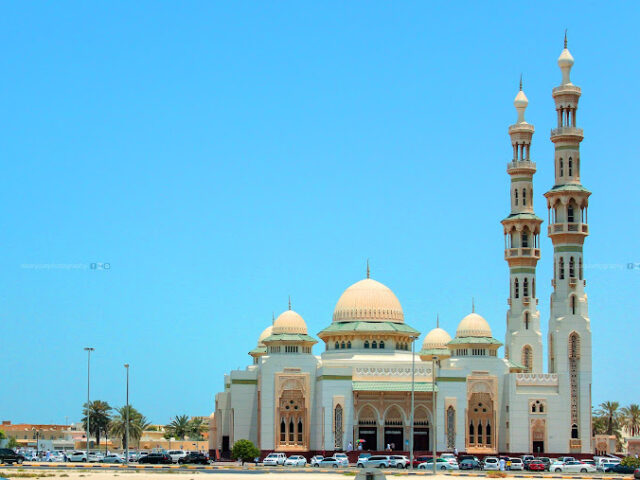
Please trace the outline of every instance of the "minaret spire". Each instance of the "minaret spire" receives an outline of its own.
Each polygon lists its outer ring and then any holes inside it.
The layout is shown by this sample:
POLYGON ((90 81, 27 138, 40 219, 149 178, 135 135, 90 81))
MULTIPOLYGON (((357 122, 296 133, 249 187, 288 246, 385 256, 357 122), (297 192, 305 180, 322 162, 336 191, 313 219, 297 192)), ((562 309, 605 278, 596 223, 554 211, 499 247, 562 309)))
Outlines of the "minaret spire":
POLYGON ((523 89, 523 75, 521 72, 520 76, 519 91, 522 91, 523 89))
POLYGON ((475 301, 473 296, 472 299, 472 313, 475 313, 475 301))
POLYGON ((366 266, 366 278, 369 279, 370 277, 370 270, 369 259, 367 259, 366 266))
POLYGON ((564 49, 567 49, 567 30, 565 27, 564 38, 564 49))
POLYGON ((289 294, 288 303, 288 310, 291 310, 292 308, 291 301, 291 297, 289 294))
POLYGON ((437 328, 439 328, 439 312, 437 315, 437 328))
POLYGON ((272 313, 272 325, 276 324, 275 323, 275 315, 273 311, 272 313))

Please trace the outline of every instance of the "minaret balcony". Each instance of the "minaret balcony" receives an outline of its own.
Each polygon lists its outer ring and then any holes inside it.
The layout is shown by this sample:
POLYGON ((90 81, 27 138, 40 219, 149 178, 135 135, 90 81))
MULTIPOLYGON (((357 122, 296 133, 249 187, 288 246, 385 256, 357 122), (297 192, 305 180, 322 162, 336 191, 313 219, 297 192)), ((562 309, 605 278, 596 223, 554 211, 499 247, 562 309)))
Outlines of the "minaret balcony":
POLYGON ((506 260, 517 257, 522 257, 540 259, 540 248, 522 247, 519 248, 509 248, 505 249, 505 258, 506 260))
POLYGON ((568 233, 577 233, 587 235, 589 234, 588 224, 584 223, 555 223, 548 226, 548 235, 568 233))
POLYGON ((577 127, 569 126, 563 126, 551 130, 551 137, 558 137, 562 136, 577 137, 581 140, 584 136, 583 133, 583 129, 577 127))
POLYGON ((535 173, 537 167, 535 162, 526 160, 522 161, 512 161, 507 163, 507 172, 510 173, 516 170, 527 170, 535 173))

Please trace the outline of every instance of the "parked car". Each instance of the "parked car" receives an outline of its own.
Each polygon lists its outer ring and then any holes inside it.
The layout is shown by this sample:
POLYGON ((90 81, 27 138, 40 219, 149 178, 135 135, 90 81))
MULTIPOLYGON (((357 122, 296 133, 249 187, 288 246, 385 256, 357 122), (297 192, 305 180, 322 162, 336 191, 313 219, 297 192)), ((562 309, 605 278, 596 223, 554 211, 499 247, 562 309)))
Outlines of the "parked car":
POLYGON ((54 451, 55 452, 51 452, 47 461, 50 462, 63 462, 67 461, 65 456, 62 452, 54 451))
POLYGON ((570 456, 566 456, 562 457, 559 457, 558 460, 559 462, 566 463, 572 461, 576 461, 576 459, 574 457, 570 456))
MULTIPOLYGON (((436 470, 459 470, 458 464, 453 464, 448 462, 447 459, 441 458, 436 458, 436 470)), ((426 462, 422 463, 417 467, 420 469, 433 469, 433 460, 432 458, 426 462)))
POLYGON ((626 474, 630 474, 634 473, 635 469, 634 467, 622 465, 623 464, 616 464, 612 469, 611 471, 615 473, 626 474))
POLYGON ((533 459, 535 460, 532 461, 528 463, 527 469, 531 471, 544 471, 547 469, 546 465, 542 461, 533 459))
POLYGON ((120 464, 124 464, 125 462, 124 458, 119 455, 115 454, 107 454, 101 461, 101 463, 109 463, 120 464))
POLYGON ((188 452, 184 457, 179 458, 178 463, 181 464, 196 464, 207 465, 211 462, 208 456, 202 453, 198 452, 188 452))
POLYGON ((170 450, 165 453, 170 456, 173 463, 179 463, 179 460, 187 455, 187 452, 183 450, 170 450))
POLYGON ((340 464, 340 466, 348 467, 349 466, 349 462, 348 457, 345 453, 336 453, 332 456, 337 459, 340 464))
POLYGON ((286 455, 281 452, 273 452, 268 454, 263 461, 263 465, 268 466, 283 466, 286 460, 286 455))
POLYGON ((313 467, 318 467, 319 465, 319 463, 324 457, 320 455, 316 455, 312 457, 310 461, 310 465, 313 467))
MULTIPOLYGON (((525 469, 523 460, 520 458, 510 458, 509 469, 510 470, 517 470, 522 471, 525 469)), ((529 460, 529 465, 532 461, 534 460, 529 460)))
POLYGON ((137 462, 137 461, 140 456, 141 455, 137 452, 134 452, 130 451, 129 454, 129 462, 137 462))
POLYGON ((139 458, 138 463, 143 464, 169 464, 173 463, 171 456, 165 453, 150 453, 146 455, 139 458))
POLYGON ((575 460, 573 461, 568 461, 563 464, 556 464, 552 466, 553 472, 574 473, 579 473, 596 472, 596 467, 575 460))
POLYGON ((462 470, 477 470, 482 468, 480 463, 478 460, 470 459, 472 458, 468 458, 463 460, 459 463, 459 469, 462 470))
POLYGON ((391 457, 388 455, 374 455, 370 457, 365 461, 359 460, 356 466, 362 468, 366 467, 379 468, 389 468, 391 464, 391 457))
POLYGON ((67 456, 67 461, 70 462, 87 462, 87 456, 86 452, 82 451, 75 451, 73 452, 67 456))
POLYGON ((104 459, 105 455, 101 452, 89 452, 88 458, 88 462, 100 462, 104 459))
POLYGON ((325 457, 315 466, 320 467, 330 467, 337 468, 342 466, 339 460, 334 457, 325 457))
POLYGON ((391 462, 390 463, 390 467, 392 467, 404 469, 408 468, 410 464, 410 459, 407 457, 403 455, 391 455, 390 458, 391 462))
MULTIPOLYGON (((548 457, 538 457, 533 460, 534 461, 535 461, 543 463, 545 466, 545 470, 547 470, 548 471, 551 464, 551 459, 548 457)), ((524 466, 528 469, 528 465, 524 466)))
POLYGON ((483 470, 500 470, 500 468, 499 461, 497 457, 485 457, 483 460, 483 470))
POLYGON ((301 455, 293 455, 291 456, 285 460, 284 466, 305 466, 307 465, 307 461, 305 457, 301 455))
POLYGON ((640 480, 640 468, 636 468, 634 471, 634 479, 638 480, 639 478, 640 480))
POLYGON ((357 461, 364 460, 365 460, 372 456, 372 454, 370 453, 366 453, 362 452, 364 453, 360 453, 358 458, 357 461))
POLYGON ((9 464, 15 464, 13 463, 21 464, 25 461, 25 457, 22 455, 17 453, 13 450, 8 448, 0 448, 0 463, 9 464))
POLYGON ((429 461, 432 457, 430 456, 419 456, 413 459, 413 467, 416 468, 420 465, 419 464, 429 461))
POLYGON ((447 460, 447 461, 454 460, 456 464, 457 462, 458 464, 457 457, 452 453, 442 453, 441 456, 441 458, 443 458, 447 460))
POLYGON ((614 467, 618 465, 618 463, 602 463, 596 467, 596 471, 605 472, 603 473, 612 472, 614 467))

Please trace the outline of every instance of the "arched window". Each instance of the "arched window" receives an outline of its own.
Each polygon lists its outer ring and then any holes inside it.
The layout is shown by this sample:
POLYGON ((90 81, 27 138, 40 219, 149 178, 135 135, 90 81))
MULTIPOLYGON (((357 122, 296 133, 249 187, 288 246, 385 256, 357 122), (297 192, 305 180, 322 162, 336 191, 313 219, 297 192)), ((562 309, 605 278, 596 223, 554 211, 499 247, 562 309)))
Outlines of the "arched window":
POLYGON ((527 232, 528 231, 524 231, 521 236, 522 240, 522 245, 520 245, 524 248, 528 248, 529 244, 528 239, 529 241, 529 236, 527 232))
POLYGON ((569 276, 570 278, 574 278, 575 276, 575 266, 574 257, 570 257, 569 266, 569 276))
POLYGON ((583 278, 583 267, 582 258, 579 258, 579 279, 582 280, 583 278))
POLYGON ((575 295, 572 295, 571 298, 571 308, 572 314, 575 314, 576 312, 576 299, 575 295))
POLYGON ((525 278, 523 281, 523 296, 525 297, 529 297, 529 289, 528 278, 525 278))
POLYGON ((343 444, 343 409, 341 405, 336 405, 334 412, 334 444, 336 450, 342 450, 343 444))
POLYGON ((335 344, 335 349, 339 349, 339 342, 336 341, 335 344))
POLYGON ((524 188, 523 191, 522 196, 523 206, 526 206, 527 198, 526 188, 524 188))
POLYGON ((347 343, 347 349, 351 349, 351 343, 349 340, 347 343))
POLYGON ((297 440, 298 444, 302 444, 303 442, 303 425, 302 420, 300 417, 298 420, 298 425, 297 440))
POLYGON ((528 330, 529 328, 529 312, 525 312, 524 319, 525 329, 528 330))
POLYGON ((382 349, 386 348, 385 347, 384 341, 381 340, 379 344, 379 348, 382 349))
POLYGON ((573 205, 569 205, 567 209, 567 222, 570 223, 574 223, 575 218, 574 211, 574 207, 573 205))
POLYGON ((535 279, 536 278, 532 279, 532 297, 536 298, 536 288, 535 279))
POLYGON ((532 368, 532 350, 530 346, 529 345, 525 345, 522 350, 522 365, 526 367, 527 372, 531 372, 532 368))
POLYGON ((291 418, 289 424, 289 442, 292 443, 295 441, 294 438, 294 422, 293 418, 291 418))
POLYGON ((514 193, 515 205, 518 206, 518 190, 516 189, 515 188, 514 193))
POLYGON ((344 341, 342 341, 341 345, 341 349, 345 349, 346 347, 346 345, 344 341))
POLYGON ((559 279, 564 279, 565 277, 564 265, 564 261, 563 257, 560 257, 559 262, 559 279))
POLYGON ((519 281, 517 277, 514 282, 514 289, 515 293, 514 298, 519 298, 519 281))
POLYGON ((486 440, 486 444, 489 445, 491 444, 491 426, 490 421, 487 421, 485 432, 486 440))
POLYGON ((364 344, 364 348, 367 349, 369 348, 369 341, 367 340, 365 340, 364 344))
POLYGON ((374 340, 371 345, 372 350, 373 349, 377 349, 377 342, 374 340))
POLYGON ((540 413, 544 413, 544 404, 541 403, 539 406, 539 411, 540 413))
POLYGON ((477 443, 479 444, 483 444, 483 428, 482 423, 483 422, 479 421, 477 427, 477 443))
POLYGON ((477 442, 475 442, 475 437, 474 426, 473 421, 470 421, 469 428, 469 443, 473 444, 477 442))
POLYGON ((575 424, 573 424, 571 428, 571 438, 574 439, 578 439, 579 437, 578 426, 575 424))
POLYGON ((563 160, 564 159, 560 158, 559 165, 560 175, 558 176, 563 177, 564 175, 564 173, 563 160))
POLYGON ((280 428, 280 439, 281 443, 285 443, 286 441, 286 426, 284 418, 281 419, 280 428))
POLYGON ((532 403, 531 407, 531 411, 532 413, 536 413, 536 404, 534 403, 532 403))
POLYGON ((571 176, 572 176, 573 168, 573 162, 571 157, 569 157, 568 164, 568 175, 571 176))

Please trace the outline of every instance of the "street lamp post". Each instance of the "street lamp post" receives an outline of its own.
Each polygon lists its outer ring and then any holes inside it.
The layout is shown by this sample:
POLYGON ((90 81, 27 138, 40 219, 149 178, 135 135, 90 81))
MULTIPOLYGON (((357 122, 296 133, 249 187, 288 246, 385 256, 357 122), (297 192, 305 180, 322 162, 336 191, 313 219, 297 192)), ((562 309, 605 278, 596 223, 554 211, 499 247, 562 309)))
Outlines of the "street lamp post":
POLYGON ((86 433, 86 449, 87 461, 89 461, 89 442, 90 420, 90 360, 91 352, 96 349, 92 347, 85 347, 84 349, 88 354, 88 364, 87 387, 87 410, 86 433))
POLYGON ((433 407, 433 470, 434 475, 437 474, 437 408, 436 375, 436 365, 438 360, 438 356, 432 356, 432 373, 433 407))
POLYGON ((410 420, 410 436, 409 440, 410 448, 410 462, 411 468, 413 471, 414 455, 414 420, 415 398, 415 337, 412 340, 412 364, 411 397, 410 420))
POLYGON ((34 427, 31 429, 35 432, 34 433, 36 440, 36 458, 38 457, 39 453, 39 430, 38 430, 34 427))
POLYGON ((126 371, 126 412, 125 435, 125 461, 128 466, 129 460, 129 364, 124 364, 126 371))

